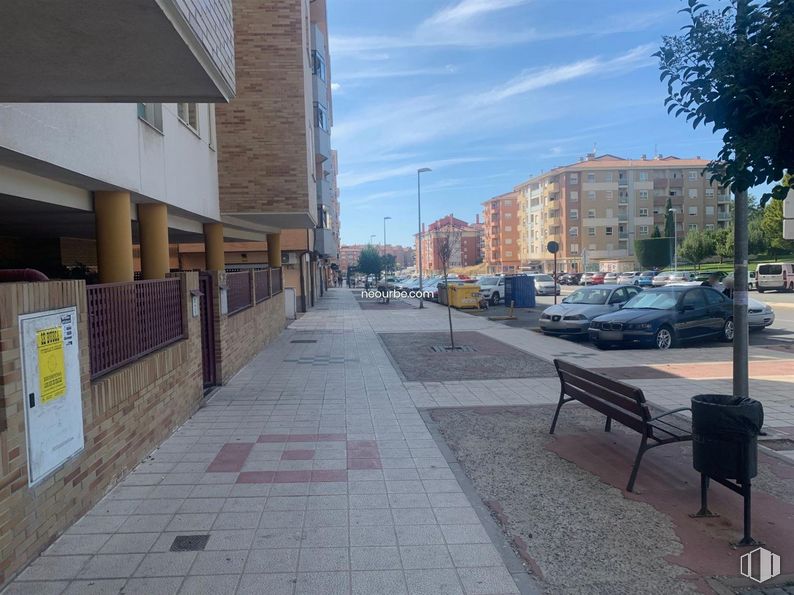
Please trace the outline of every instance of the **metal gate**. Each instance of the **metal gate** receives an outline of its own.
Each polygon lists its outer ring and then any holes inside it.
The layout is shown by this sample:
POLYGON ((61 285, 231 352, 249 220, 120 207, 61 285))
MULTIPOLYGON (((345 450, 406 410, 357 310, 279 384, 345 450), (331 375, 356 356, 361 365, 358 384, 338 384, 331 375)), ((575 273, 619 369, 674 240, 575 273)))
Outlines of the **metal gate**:
POLYGON ((199 277, 201 294, 200 301, 202 354, 203 384, 205 388, 216 385, 216 361, 215 344, 213 279, 209 273, 201 272, 199 277))

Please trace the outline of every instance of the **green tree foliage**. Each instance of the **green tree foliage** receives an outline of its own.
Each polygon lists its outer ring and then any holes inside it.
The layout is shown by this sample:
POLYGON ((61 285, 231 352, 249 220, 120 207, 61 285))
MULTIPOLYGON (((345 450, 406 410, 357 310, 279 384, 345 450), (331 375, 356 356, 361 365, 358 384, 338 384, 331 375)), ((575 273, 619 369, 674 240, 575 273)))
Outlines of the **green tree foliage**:
POLYGON ((678 36, 664 36, 662 46, 656 54, 660 61, 661 79, 666 82, 668 95, 665 101, 669 113, 684 117, 696 128, 702 125, 722 133, 723 146, 716 159, 707 168, 719 182, 740 192, 761 184, 773 184, 772 192, 764 195, 761 200, 764 205, 770 197, 783 200, 787 190, 780 182, 786 172, 794 170, 794 103, 792 99, 792 82, 794 78, 794 3, 790 0, 687 0, 687 6, 681 11, 687 15, 689 22, 678 36))
POLYGON ((712 234, 698 230, 693 230, 688 232, 678 249, 678 253, 680 257, 698 266, 705 260, 715 255, 715 243, 712 234))
POLYGON ((672 238, 675 236, 675 214, 670 210, 673 208, 671 198, 668 197, 667 202, 665 208, 665 237, 672 238))
POLYGON ((720 228, 712 232, 712 236, 716 255, 720 257, 720 263, 722 264, 724 260, 732 258, 734 253, 734 232, 732 227, 726 227, 724 228, 720 228))
POLYGON ((769 250, 767 251, 776 258, 780 254, 794 251, 794 241, 783 239, 783 205, 782 201, 774 201, 767 204, 760 219, 760 227, 769 250))
POLYGON ((397 266, 396 257, 392 254, 385 254, 382 258, 382 264, 384 271, 388 272, 392 272, 396 270, 397 266))
POLYGON ((660 229, 658 225, 655 225, 651 237, 654 238, 661 238, 662 236, 660 229))
POLYGON ((670 265, 672 252, 671 248, 672 244, 672 238, 655 238, 635 240, 634 244, 636 256, 641 266, 646 269, 650 269, 657 268, 661 269, 670 265))
POLYGON ((381 257, 375 247, 371 245, 369 245, 362 250, 359 256, 357 267, 358 272, 368 275, 374 275, 379 278, 381 271, 381 257))

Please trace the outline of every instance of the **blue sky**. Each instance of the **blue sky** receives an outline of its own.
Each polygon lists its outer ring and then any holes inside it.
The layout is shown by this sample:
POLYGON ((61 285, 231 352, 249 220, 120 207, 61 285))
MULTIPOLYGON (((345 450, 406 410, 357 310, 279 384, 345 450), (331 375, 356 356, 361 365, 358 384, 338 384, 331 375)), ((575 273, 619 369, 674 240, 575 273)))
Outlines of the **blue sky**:
POLYGON ((660 82, 655 59, 650 56, 659 46, 662 35, 676 33, 684 22, 681 0, 400 0, 394 3, 375 0, 328 0, 332 76, 334 84, 334 125, 331 142, 339 152, 343 243, 366 243, 373 233, 382 242, 383 217, 388 215, 387 242, 411 245, 416 231, 416 168, 431 167, 434 171, 422 177, 422 217, 425 224, 449 213, 473 221, 484 200, 512 189, 519 182, 558 165, 574 162, 597 145, 597 152, 630 157, 653 154, 655 145, 665 155, 714 157, 720 146, 719 137, 669 116, 664 107, 665 88, 660 82))

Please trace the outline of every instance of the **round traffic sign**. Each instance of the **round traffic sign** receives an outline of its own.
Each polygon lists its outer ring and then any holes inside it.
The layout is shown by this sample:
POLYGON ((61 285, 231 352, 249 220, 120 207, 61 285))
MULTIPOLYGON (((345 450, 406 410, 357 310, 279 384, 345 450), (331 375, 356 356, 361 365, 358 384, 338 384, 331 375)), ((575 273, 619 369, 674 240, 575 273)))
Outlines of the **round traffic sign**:
POLYGON ((558 242, 554 241, 549 241, 547 245, 547 249, 550 253, 554 254, 558 252, 559 250, 559 246, 558 242))

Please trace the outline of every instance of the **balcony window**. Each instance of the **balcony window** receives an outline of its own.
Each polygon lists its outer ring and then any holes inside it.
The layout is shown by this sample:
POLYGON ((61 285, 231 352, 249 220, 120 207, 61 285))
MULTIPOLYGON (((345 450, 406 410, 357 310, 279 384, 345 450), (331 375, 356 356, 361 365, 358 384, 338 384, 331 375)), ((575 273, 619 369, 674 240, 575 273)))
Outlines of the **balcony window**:
POLYGON ((698 193, 697 189, 688 189, 688 197, 691 199, 698 199, 698 193))
POLYGON ((610 200, 614 198, 614 194, 613 191, 610 190, 605 192, 605 196, 607 200, 610 200))
POLYGON ((648 181, 649 179, 649 175, 647 171, 642 171, 638 173, 638 180, 641 181, 648 181))
POLYGON ((587 217, 590 218, 595 218, 596 216, 596 210, 594 209, 588 209, 587 217))
POLYGON ((639 226, 639 234, 642 235, 648 235, 649 231, 649 226, 645 225, 641 226, 639 226))
POLYGON ((588 191, 588 199, 591 200, 595 200, 596 198, 596 192, 594 191, 588 191))
POLYGON ((138 103, 137 106, 138 118, 142 120, 160 132, 163 132, 162 107, 162 103, 138 103))
POLYGON ((578 173, 573 173, 569 174, 569 182, 572 184, 578 184, 578 173))
POLYGON ((713 216, 715 211, 714 206, 705 206, 705 214, 708 216, 713 216))
POLYGON ((569 212, 569 218, 572 219, 578 219, 578 209, 570 209, 569 212))
POLYGON ((587 182, 593 183, 596 182, 596 177, 595 173, 594 173, 590 172, 592 173, 587 173, 587 182))
POLYGON ((698 212, 698 207, 696 206, 690 206, 688 209, 688 214, 691 216, 697 216, 698 212))
POLYGON ((696 181, 698 178, 698 174, 699 174, 698 170, 688 170, 688 179, 691 181, 696 181))
POLYGON ((572 254, 578 254, 579 252, 579 245, 574 243, 571 243, 569 247, 569 252, 572 254))
POLYGON ((715 194, 715 192, 714 188, 708 188, 705 190, 705 194, 706 198, 714 198, 715 194))
POLYGON ((613 234, 613 227, 609 226, 605 227, 605 235, 610 236, 614 235, 613 234))
POLYGON ((323 56, 316 50, 312 50, 313 68, 313 72, 321 81, 325 82, 327 74, 326 73, 326 64, 323 56))
POLYGON ((595 227, 588 227, 587 230, 588 236, 593 237, 595 237, 596 233, 596 231, 595 227))
POLYGON ((648 190, 643 190, 639 191, 639 199, 642 200, 648 200, 649 196, 649 194, 648 190))
POLYGON ((571 191, 569 194, 569 200, 572 202, 578 202, 579 198, 578 193, 578 191, 571 191))
POLYGON ((578 227, 576 226, 574 226, 569 228, 569 235, 572 236, 578 236, 578 227))
POLYGON ((198 109, 196 103, 177 103, 177 115, 179 120, 198 134, 199 125, 198 122, 198 109))
POLYGON ((329 133, 329 121, 327 109, 319 103, 315 105, 315 123, 317 127, 329 133))
POLYGON ((649 215, 649 211, 648 208, 640 208, 639 211, 639 216, 642 217, 646 217, 649 215))
POLYGON ((696 224, 689 224, 688 227, 688 231, 697 231, 698 227, 698 225, 696 224))

